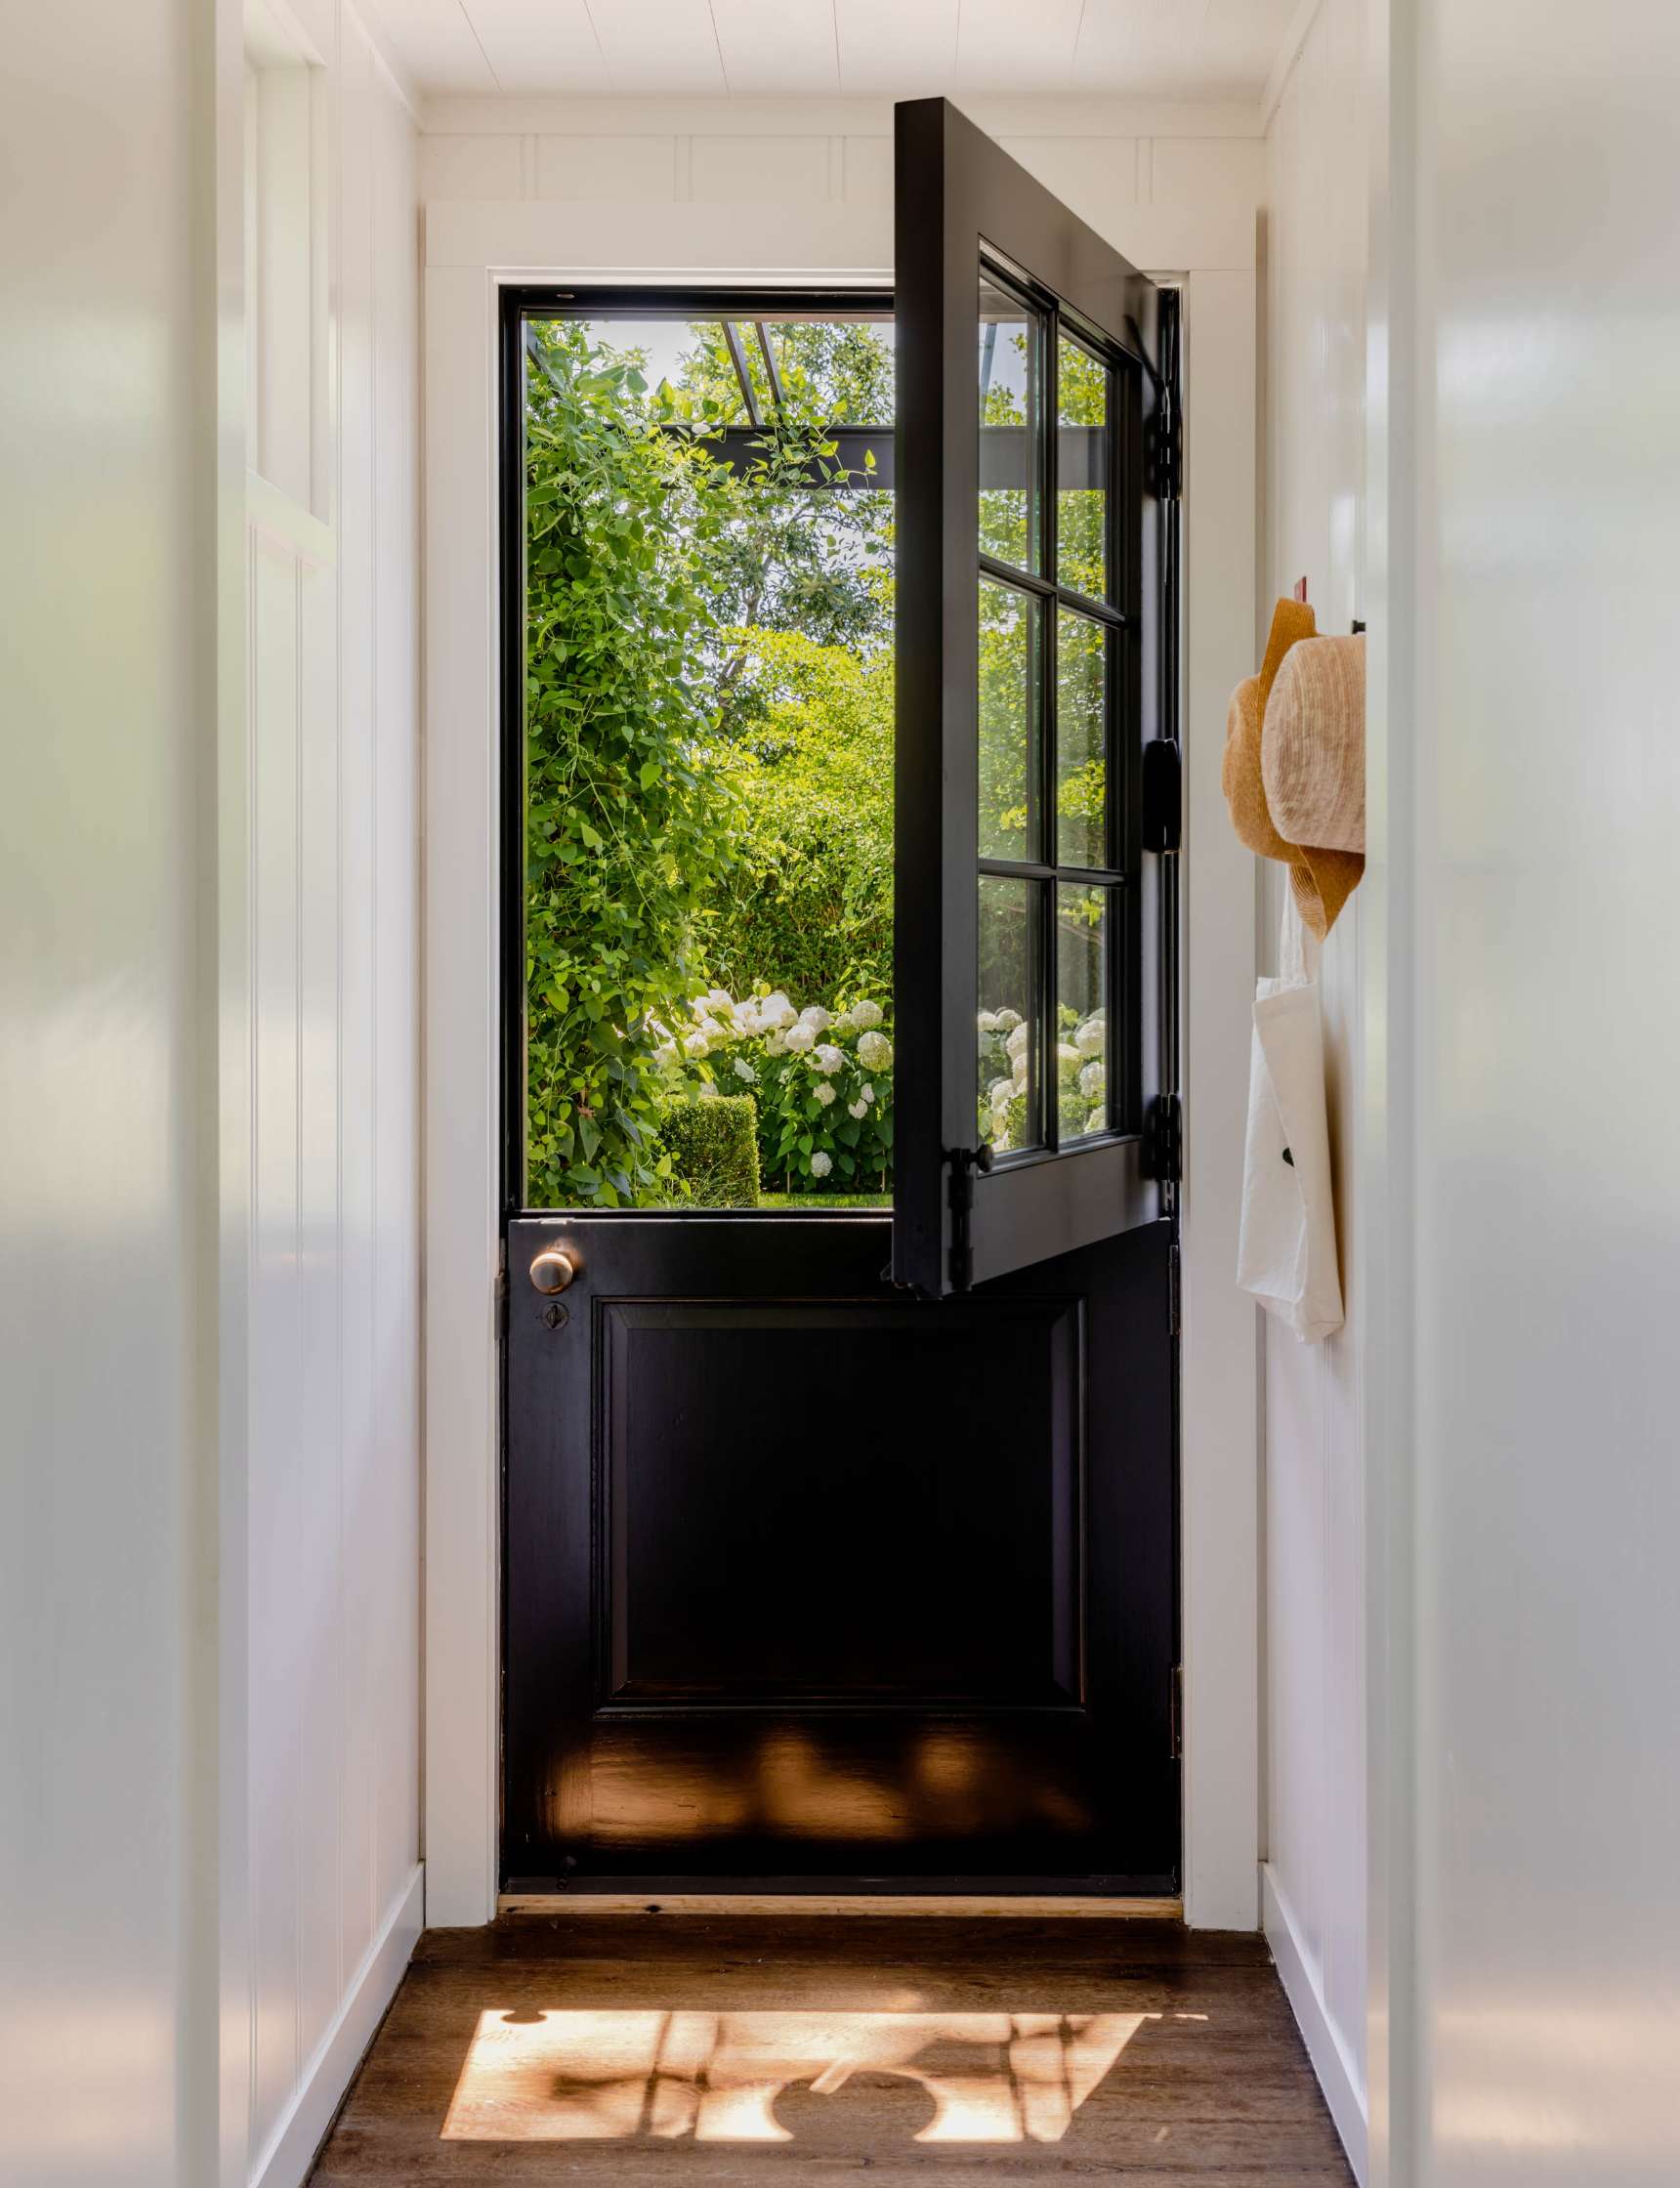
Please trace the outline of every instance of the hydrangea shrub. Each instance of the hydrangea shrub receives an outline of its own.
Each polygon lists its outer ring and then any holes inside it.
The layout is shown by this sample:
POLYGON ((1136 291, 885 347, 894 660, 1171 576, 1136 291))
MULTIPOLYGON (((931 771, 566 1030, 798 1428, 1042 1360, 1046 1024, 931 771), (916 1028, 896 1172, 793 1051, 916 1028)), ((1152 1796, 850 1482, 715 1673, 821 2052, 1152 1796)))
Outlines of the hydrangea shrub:
POLYGON ((783 989, 763 990, 736 998, 720 986, 693 999, 686 1024, 664 1029, 660 1055, 675 1086, 693 1085, 703 1103, 713 1096, 750 1094, 757 1107, 760 1168, 765 1186, 789 1193, 886 1193, 892 1186, 894 1047, 883 1003, 866 995, 835 1008, 814 1004, 799 1009, 783 989))

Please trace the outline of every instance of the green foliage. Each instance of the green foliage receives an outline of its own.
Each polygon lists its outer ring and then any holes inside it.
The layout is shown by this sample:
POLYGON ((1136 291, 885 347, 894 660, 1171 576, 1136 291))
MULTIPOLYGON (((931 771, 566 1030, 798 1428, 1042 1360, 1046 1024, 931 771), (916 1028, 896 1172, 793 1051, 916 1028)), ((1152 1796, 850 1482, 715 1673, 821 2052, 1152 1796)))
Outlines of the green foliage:
POLYGON ((693 1003, 693 1031, 667 1051, 674 1078, 749 1089, 757 1103, 762 1172, 769 1184, 784 1191, 827 1193, 885 1192, 890 1184, 893 1141, 893 1044, 884 1004, 866 996, 835 1011, 813 1004, 797 1012, 783 990, 735 998, 717 987, 693 1003))
MULTIPOLYGON (((527 577, 526 667, 527 1197, 533 1204, 658 1205, 695 1191, 658 1115, 671 1091, 697 1083, 688 999, 709 981, 863 998, 890 993, 892 876, 891 495, 812 487, 810 472, 837 469, 832 423, 890 418, 892 352, 870 329, 837 324, 775 329, 783 400, 767 412, 752 473, 735 474, 708 458, 702 441, 740 411, 719 330, 699 325, 676 385, 650 391, 642 353, 609 343, 611 327, 561 321, 533 328, 526 411, 527 577)), ((835 1123, 797 1049, 768 1053, 758 1141, 783 1183, 832 1191, 883 1185, 891 1165, 890 1077, 848 1079, 835 1123)))
POLYGON ((750 1095, 677 1100, 666 1105, 660 1115, 659 1136, 670 1162, 672 1180, 685 1199, 698 1206, 730 1208, 756 1206, 760 1198, 760 1171, 756 1103, 750 1095))
POLYGON ((526 415, 527 587, 526 658, 527 1195, 533 1204, 628 1204, 660 1192, 670 1165, 651 1135, 659 1074, 653 1018, 676 1013, 697 979, 699 916, 735 858, 737 817, 729 787, 704 754, 716 728, 714 696, 693 673, 694 644, 711 615, 698 569, 722 522, 717 468, 638 412, 641 379, 632 366, 602 359, 578 325, 538 328, 526 415))
POLYGON ((793 992, 830 997, 891 993, 893 872, 893 663, 885 653, 863 661, 842 648, 819 646, 794 633, 734 632, 754 721, 753 733, 729 747, 721 768, 743 816, 739 857, 712 890, 709 957, 714 978, 736 994, 767 984, 793 992))
MULTIPOLYGON (((781 400, 774 400, 753 329, 743 328, 743 348, 764 420, 751 472, 731 476, 721 491, 729 513, 708 543, 703 576, 714 625, 738 634, 713 661, 722 735, 748 735, 758 720, 750 658, 737 636, 746 631, 795 632, 821 648, 846 647, 862 656, 880 649, 890 634, 893 498, 844 472, 830 429, 838 423, 891 421, 892 353, 868 325, 825 322, 774 327, 781 400), (843 489, 811 483, 814 470, 823 481, 852 480, 843 489)), ((719 324, 696 324, 694 349, 686 356, 679 387, 663 383, 654 398, 655 414, 705 431, 717 416, 738 414, 738 387, 719 324)))

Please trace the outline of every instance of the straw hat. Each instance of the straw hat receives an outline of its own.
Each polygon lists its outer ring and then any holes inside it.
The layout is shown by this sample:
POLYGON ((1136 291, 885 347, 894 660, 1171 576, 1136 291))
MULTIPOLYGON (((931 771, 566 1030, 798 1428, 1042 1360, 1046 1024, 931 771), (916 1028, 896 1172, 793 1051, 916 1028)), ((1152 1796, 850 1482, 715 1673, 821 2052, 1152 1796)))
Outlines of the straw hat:
POLYGON ((1365 637, 1315 637, 1296 644, 1283 659, 1265 706, 1261 743, 1261 770, 1265 796, 1273 823, 1286 840, 1347 853, 1365 852, 1365 637))
POLYGON ((1291 887, 1305 926, 1323 940, 1363 873, 1363 640, 1357 640, 1357 679, 1349 656, 1337 651, 1313 658, 1315 648, 1343 649, 1350 641, 1318 639, 1312 608, 1286 598, 1277 603, 1261 671, 1236 688, 1231 704, 1221 777, 1236 832, 1249 850, 1289 865, 1291 887), (1284 802, 1274 808, 1269 795, 1273 774, 1287 787, 1284 802), (1356 799, 1360 849, 1348 848, 1356 799), (1326 825, 1339 840, 1325 843, 1317 831, 1326 825), (1270 775, 1265 757, 1269 743, 1275 747, 1270 775), (1292 832, 1298 827, 1313 831, 1310 841, 1292 832), (1296 655, 1309 656, 1304 670, 1296 655), (1356 746, 1358 780, 1353 784, 1356 746))
POLYGON ((1231 700, 1222 769, 1222 784, 1238 836, 1256 855, 1289 863, 1293 848, 1275 828, 1267 804, 1261 769, 1262 732, 1268 697, 1287 651, 1299 640, 1313 637, 1317 626, 1311 606, 1285 598, 1277 602, 1263 663, 1258 675, 1238 684, 1231 700))

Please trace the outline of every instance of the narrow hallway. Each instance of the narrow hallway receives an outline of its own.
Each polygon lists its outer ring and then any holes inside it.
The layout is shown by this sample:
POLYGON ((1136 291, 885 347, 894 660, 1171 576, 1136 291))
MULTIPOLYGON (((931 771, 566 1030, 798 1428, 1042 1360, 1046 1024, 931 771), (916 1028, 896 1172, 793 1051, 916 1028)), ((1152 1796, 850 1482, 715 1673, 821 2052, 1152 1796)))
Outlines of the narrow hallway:
POLYGON ((1339 2145, 1263 1940, 1251 1935, 1184 1932, 1174 1921, 1096 1918, 635 1914, 567 1906, 560 1914, 508 1914, 487 1930, 427 1932, 313 2176, 316 2188, 447 2188, 540 2179, 749 2181, 773 2188, 823 2171, 866 2170, 882 2188, 928 2178, 999 2182, 1086 2175, 1151 2185, 1212 2178, 1226 2188, 1350 2181, 1339 2145))

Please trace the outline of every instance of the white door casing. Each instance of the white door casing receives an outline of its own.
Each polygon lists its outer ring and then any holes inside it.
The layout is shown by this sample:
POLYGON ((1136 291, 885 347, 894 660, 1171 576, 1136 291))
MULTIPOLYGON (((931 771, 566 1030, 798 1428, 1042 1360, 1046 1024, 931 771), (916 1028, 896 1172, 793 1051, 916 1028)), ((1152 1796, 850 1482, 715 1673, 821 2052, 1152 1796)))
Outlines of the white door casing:
MULTIPOLYGON (((499 1753, 498 1412, 494 1293, 498 1248, 498 698, 495 362, 498 292, 505 283, 891 286, 891 208, 877 205, 577 204, 449 202, 427 208, 425 268, 426 658, 425 1055, 426 1760, 424 1806, 429 1924, 481 1924, 495 1913, 499 1753)), ((1255 281, 1252 221, 1145 204, 1116 212, 1109 238, 1135 263, 1182 285, 1185 300, 1186 450, 1183 676, 1187 771, 1183 996, 1187 1164, 1184 1197, 1182 1471, 1186 1916, 1197 1927, 1258 1926, 1258 1510, 1253 1314, 1233 1283, 1254 946, 1253 863, 1228 829, 1218 783, 1226 694, 1253 666, 1255 521, 1255 281)))

